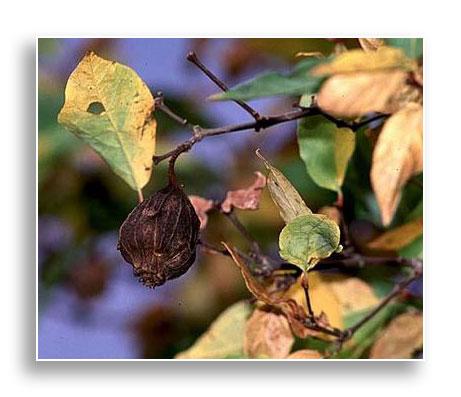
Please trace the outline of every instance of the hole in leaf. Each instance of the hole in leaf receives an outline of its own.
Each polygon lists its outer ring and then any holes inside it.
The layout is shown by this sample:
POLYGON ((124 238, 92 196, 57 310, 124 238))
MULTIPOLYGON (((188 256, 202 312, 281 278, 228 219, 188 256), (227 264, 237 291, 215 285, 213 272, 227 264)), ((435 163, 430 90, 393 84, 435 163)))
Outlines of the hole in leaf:
POLYGON ((87 109, 87 112, 97 115, 98 115, 105 111, 105 109, 104 105, 100 102, 91 102, 87 109))

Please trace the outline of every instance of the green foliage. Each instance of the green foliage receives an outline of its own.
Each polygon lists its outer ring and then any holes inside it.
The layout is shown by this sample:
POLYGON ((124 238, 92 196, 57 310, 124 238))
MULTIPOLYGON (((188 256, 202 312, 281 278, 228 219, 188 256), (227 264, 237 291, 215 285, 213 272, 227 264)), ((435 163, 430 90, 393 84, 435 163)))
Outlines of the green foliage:
POLYGON ((422 259, 423 255, 423 235, 421 235, 408 245, 400 250, 399 251, 400 256, 407 258, 417 258, 422 259))
POLYGON ((290 73, 286 74, 275 72, 264 73, 246 82, 240 84, 232 88, 226 92, 213 95, 210 99, 217 100, 247 100, 264 97, 275 96, 285 96, 309 94, 316 93, 324 79, 310 75, 309 70, 325 61, 323 59, 313 58, 309 58, 301 61, 296 65, 290 73))
POLYGON ((423 54, 423 38, 386 38, 386 43, 390 46, 402 49, 408 57, 415 59, 420 58, 423 54))
POLYGON ((313 214, 299 216, 286 225, 280 234, 279 241, 280 254, 282 258, 306 271, 313 267, 321 259, 329 257, 332 253, 339 249, 340 232, 337 224, 324 215, 313 214))
POLYGON ((322 115, 302 119, 298 124, 298 142, 300 155, 306 166, 306 170, 315 182, 320 186, 324 188, 340 192, 345 175, 349 160, 354 152, 355 144, 355 135, 350 128, 339 128, 332 122, 328 120, 322 115))
POLYGON ((308 208, 317 209, 323 206, 328 205, 335 201, 336 197, 336 193, 321 187, 315 183, 310 175, 306 172, 306 168, 304 163, 298 156, 294 156, 290 161, 280 162, 280 169, 287 178, 292 181, 293 185, 304 199, 308 208))

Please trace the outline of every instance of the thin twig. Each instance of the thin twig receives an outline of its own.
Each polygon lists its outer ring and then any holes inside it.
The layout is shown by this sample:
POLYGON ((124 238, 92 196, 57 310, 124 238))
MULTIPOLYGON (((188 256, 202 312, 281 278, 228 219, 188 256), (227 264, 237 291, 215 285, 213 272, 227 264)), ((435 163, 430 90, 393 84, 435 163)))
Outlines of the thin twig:
MULTIPOLYGON (((187 55, 187 60, 194 64, 196 66, 211 80, 222 90, 225 92, 229 90, 228 86, 221 80, 202 63, 197 56, 196 53, 191 51, 187 55)), ((257 121, 261 119, 261 115, 254 109, 246 103, 240 100, 233 100, 246 111, 257 121)))
MULTIPOLYGON (((195 144, 208 137, 221 135, 229 133, 251 130, 257 131, 266 129, 276 125, 292 121, 311 116, 326 114, 317 107, 310 107, 287 112, 276 115, 263 117, 257 121, 234 124, 215 128, 203 128, 199 126, 193 126, 194 135, 192 137, 180 144, 174 149, 162 155, 152 156, 155 166, 166 159, 175 155, 179 155, 190 150, 195 144)), ((345 126, 344 121, 335 118, 334 122, 340 127, 345 126)), ((374 121, 370 119, 365 122, 356 124, 356 126, 362 126, 369 122, 374 121)), ((346 123, 348 127, 354 130, 359 128, 346 123)), ((158 110, 165 111, 161 106, 158 110)), ((380 114, 380 118, 385 116, 380 114)), ((179 120, 184 120, 180 118, 179 120)))
MULTIPOLYGON (((179 155, 190 150, 194 145, 203 139, 213 136, 221 135, 229 133, 250 130, 261 130, 283 123, 296 120, 311 115, 319 114, 319 108, 306 108, 308 109, 297 110, 284 113, 278 115, 265 117, 257 121, 241 123, 214 128, 202 128, 195 125, 194 136, 180 144, 174 149, 162 155, 153 156, 153 160, 156 165, 162 161, 177 154, 179 155)), ((163 110, 161 107, 159 110, 163 110)))
POLYGON ((262 251, 258 243, 251 235, 246 228, 241 222, 236 215, 234 211, 230 211, 232 212, 222 212, 232 223, 240 233, 250 244, 252 248, 252 249, 256 255, 261 255, 262 251))
POLYGON ((415 258, 393 257, 382 257, 366 256, 358 253, 354 253, 350 256, 338 257, 332 257, 321 260, 312 271, 323 269, 339 267, 352 268, 363 268, 368 265, 392 265, 407 266, 413 268, 421 267, 422 261, 415 258))
POLYGON ((158 110, 162 111, 164 113, 173 120, 178 123, 184 126, 188 125, 189 124, 187 119, 183 118, 170 109, 164 102, 164 100, 163 93, 159 91, 156 95, 155 100, 155 109, 158 110))
POLYGON ((344 331, 344 340, 350 339, 362 326, 373 318, 377 314, 393 299, 402 293, 406 287, 407 287, 413 282, 417 280, 421 275, 421 271, 415 271, 413 276, 410 277, 400 283, 394 287, 393 291, 385 298, 368 314, 358 322, 354 325, 344 331))

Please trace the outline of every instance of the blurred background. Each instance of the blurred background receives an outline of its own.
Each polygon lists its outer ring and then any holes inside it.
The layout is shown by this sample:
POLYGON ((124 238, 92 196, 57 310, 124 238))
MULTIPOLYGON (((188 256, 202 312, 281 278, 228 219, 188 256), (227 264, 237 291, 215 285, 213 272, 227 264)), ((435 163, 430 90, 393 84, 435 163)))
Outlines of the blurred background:
MULTIPOLYGON (((131 265, 125 263, 117 250, 118 228, 137 202, 137 194, 120 180, 91 148, 58 125, 56 119, 64 100, 64 90, 67 79, 85 53, 91 50, 100 56, 131 66, 155 93, 162 90, 167 105, 194 123, 209 127, 250 120, 249 115, 232 102, 211 103, 205 99, 219 90, 198 69, 185 60, 186 53, 193 49, 208 67, 231 86, 268 69, 284 71, 297 61, 295 54, 300 51, 331 53, 335 45, 334 40, 318 39, 38 39, 38 257, 39 307, 38 358, 169 358, 190 346, 220 312, 232 303, 249 296, 237 269, 227 257, 199 253, 195 264, 184 276, 154 290, 146 289, 133 277, 131 265)), ((309 177, 298 154, 295 122, 276 126, 261 133, 243 132, 205 139, 177 162, 177 173, 187 193, 222 200, 227 190, 244 187, 253 181, 255 171, 262 171, 262 163, 255 158, 254 151, 259 146, 275 166, 281 169, 299 190, 312 209, 335 202, 335 193, 317 187, 309 177)), ((359 141, 355 159, 361 165, 348 171, 361 198, 354 192, 344 191, 349 219, 365 219, 355 229, 375 236, 379 226, 379 213, 368 183, 369 158, 361 156, 361 145, 359 141), (348 194, 356 194, 355 200, 348 200, 348 194)), ((259 211, 239 211, 240 218, 267 252, 277 256, 277 236, 283 225, 265 190, 259 211)), ((157 154, 165 153, 191 134, 158 113, 157 154)), ((225 219, 211 215, 204 239, 217 244, 224 239, 245 250, 247 244, 225 219)), ((276 99, 252 100, 252 104, 260 113, 273 114, 289 110, 297 99, 276 99)), ((161 163, 153 172, 151 181, 143 191, 146 197, 166 184, 166 163, 161 163)), ((415 206, 418 189, 414 195, 411 187, 404 192, 403 204, 409 207, 399 209, 396 219, 397 224, 415 206)), ((349 49, 358 45, 354 40, 345 40, 349 49)))

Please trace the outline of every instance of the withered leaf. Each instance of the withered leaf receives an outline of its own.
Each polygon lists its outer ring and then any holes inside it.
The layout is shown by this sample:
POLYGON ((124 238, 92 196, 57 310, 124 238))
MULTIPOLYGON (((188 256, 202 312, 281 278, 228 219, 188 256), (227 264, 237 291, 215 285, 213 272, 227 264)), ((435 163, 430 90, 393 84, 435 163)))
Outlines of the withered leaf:
POLYGON ((279 308, 286 317, 294 334, 299 337, 304 338, 318 333, 309 329, 304 326, 303 321, 307 316, 304 308, 298 304, 295 300, 290 297, 286 297, 278 295, 276 296, 265 289, 265 287, 252 276, 244 259, 239 254, 236 249, 231 247, 223 242, 223 244, 231 255, 235 263, 239 268, 244 279, 246 285, 250 292, 259 300, 269 305, 279 308))
POLYGON ((370 358, 379 359, 402 359, 411 358, 412 354, 423 346, 423 317, 421 313, 413 312, 408 312, 398 316, 392 320, 385 330, 381 333, 371 349, 370 358))
POLYGON ((304 349, 293 352, 286 358, 291 359, 323 359, 323 356, 317 351, 315 350, 304 349))
POLYGON ((374 38, 358 38, 359 42, 361 46, 364 51, 375 51, 380 47, 384 45, 385 45, 385 43, 384 39, 374 38))
POLYGON ((266 177, 259 172, 255 172, 256 178, 252 185, 245 189, 241 189, 227 192, 225 199, 221 205, 222 210, 227 213, 231 211, 233 207, 240 209, 247 210, 254 210, 258 209, 261 196, 262 190, 266 185, 266 177))
POLYGON ((205 228, 207 224, 208 218, 207 212, 212 209, 214 204, 213 200, 209 200, 195 195, 189 195, 189 199, 200 221, 200 228, 201 230, 205 228))
POLYGON ((373 72, 387 70, 399 69, 405 71, 415 70, 416 66, 416 62, 406 56, 401 49, 384 46, 376 48, 378 50, 371 52, 366 52, 360 49, 350 50, 335 57, 332 61, 318 65, 312 69, 311 74, 317 76, 358 72, 373 72))
POLYGON ((402 188, 410 178, 423 170, 423 110, 421 105, 410 103, 386 121, 380 134, 373 152, 372 164, 370 178, 381 213, 382 221, 385 226, 389 225, 393 218, 399 202, 402 188))
POLYGON ((337 74, 329 78, 322 86, 318 95, 317 100, 319 107, 326 112, 333 115, 341 117, 352 117, 361 116, 371 112, 388 113, 395 110, 394 96, 402 89, 406 80, 406 72, 394 69, 395 70, 373 71, 375 72, 361 71, 351 73, 337 74))
POLYGON ((267 179, 267 185, 272 199, 279 209, 280 214, 285 223, 288 223, 298 216, 302 215, 311 214, 312 212, 307 206, 297 191, 287 178, 283 174, 283 173, 269 163, 262 155, 259 149, 255 152, 259 158, 264 161, 264 163, 269 172, 267 179))
POLYGON ((262 284, 255 279, 251 273, 247 263, 245 261, 239 254, 235 248, 233 248, 223 241, 222 243, 231 255, 234 262, 238 267, 241 272, 242 276, 249 291, 258 299, 267 304, 275 304, 280 302, 281 300, 270 295, 270 293, 266 290, 262 284))
POLYGON ((244 338, 244 351, 247 356, 251 358, 275 358, 277 359, 286 357, 289 353, 294 342, 294 338, 291 331, 289 324, 285 316, 260 309, 256 309, 248 320, 246 326, 244 338))
POLYGON ((378 251, 392 252, 395 253, 408 245, 421 235, 423 232, 423 219, 419 218, 391 230, 387 231, 367 244, 367 248, 378 251))

